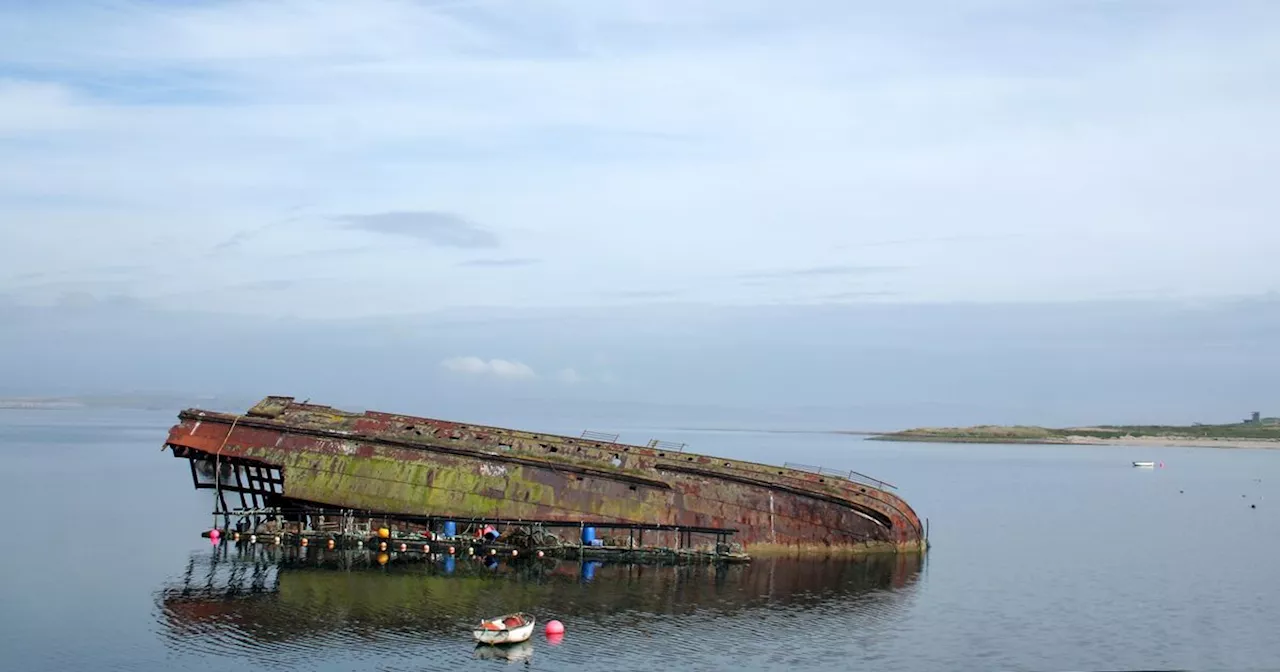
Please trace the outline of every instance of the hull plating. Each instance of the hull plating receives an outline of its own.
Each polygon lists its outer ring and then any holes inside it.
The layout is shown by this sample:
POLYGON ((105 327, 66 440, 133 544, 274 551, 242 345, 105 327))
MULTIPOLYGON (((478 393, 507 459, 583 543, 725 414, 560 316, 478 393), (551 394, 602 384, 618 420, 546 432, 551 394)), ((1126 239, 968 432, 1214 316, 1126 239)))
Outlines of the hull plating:
MULTIPOLYGON (((243 416, 190 409, 181 413, 166 442, 176 455, 202 462, 222 458, 279 472, 281 482, 274 487, 281 497, 335 507, 456 518, 489 518, 656 524, 735 529, 733 540, 750 549, 855 546, 914 551, 923 547, 923 529, 919 519, 903 499, 875 483, 781 467, 668 450, 374 412, 352 413, 324 406, 294 403, 289 397, 268 397, 243 416)), ((650 542, 660 542, 662 533, 653 533, 650 542)))

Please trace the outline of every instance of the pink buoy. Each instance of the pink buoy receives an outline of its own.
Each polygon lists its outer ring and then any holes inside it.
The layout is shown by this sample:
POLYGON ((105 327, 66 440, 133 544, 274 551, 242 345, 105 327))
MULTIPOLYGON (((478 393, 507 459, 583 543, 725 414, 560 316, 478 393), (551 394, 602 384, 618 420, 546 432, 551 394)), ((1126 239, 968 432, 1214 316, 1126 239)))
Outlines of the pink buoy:
POLYGON ((546 623, 545 630, 546 634, 550 636, 562 636, 565 630, 564 626, 559 620, 551 620, 546 623))

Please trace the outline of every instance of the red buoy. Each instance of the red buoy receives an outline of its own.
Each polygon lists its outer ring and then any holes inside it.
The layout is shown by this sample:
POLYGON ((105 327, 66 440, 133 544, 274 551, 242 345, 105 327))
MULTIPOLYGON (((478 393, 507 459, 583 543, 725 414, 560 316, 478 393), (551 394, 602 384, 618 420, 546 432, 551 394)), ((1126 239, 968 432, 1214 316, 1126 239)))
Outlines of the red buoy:
POLYGON ((563 635, 565 630, 564 626, 559 620, 551 620, 546 623, 545 629, 546 635, 563 635))

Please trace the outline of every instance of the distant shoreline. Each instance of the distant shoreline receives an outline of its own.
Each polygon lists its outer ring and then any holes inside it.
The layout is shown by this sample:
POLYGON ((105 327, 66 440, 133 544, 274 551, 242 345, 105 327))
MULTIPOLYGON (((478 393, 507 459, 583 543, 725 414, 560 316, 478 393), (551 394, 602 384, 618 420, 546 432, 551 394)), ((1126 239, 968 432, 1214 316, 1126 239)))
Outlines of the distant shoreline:
POLYGON ((1280 424, 1239 423, 1226 425, 1166 426, 1106 426, 1057 429, 1031 426, 981 426, 954 428, 920 428, 871 435, 867 440, 946 443, 1082 445, 1145 447, 1182 447, 1280 449, 1280 424))
POLYGON ((0 399, 0 410, 57 410, 80 409, 85 408, 84 404, 73 402, 35 401, 0 399))

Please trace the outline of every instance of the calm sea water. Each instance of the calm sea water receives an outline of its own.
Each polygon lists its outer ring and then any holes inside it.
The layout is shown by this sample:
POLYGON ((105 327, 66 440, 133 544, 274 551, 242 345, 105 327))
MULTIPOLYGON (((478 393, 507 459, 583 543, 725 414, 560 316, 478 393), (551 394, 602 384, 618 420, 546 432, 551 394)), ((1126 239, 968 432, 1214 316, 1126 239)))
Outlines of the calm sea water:
POLYGON ((534 669, 655 670, 785 670, 850 668, 888 670, 1276 669, 1280 647, 1280 451, 1140 448, 892 444, 834 435, 680 431, 628 427, 623 439, 652 434, 725 456, 853 468, 894 483, 931 526, 933 547, 926 558, 766 560, 728 569, 589 566, 566 562, 491 569, 470 562, 378 565, 363 555, 324 557, 212 547, 197 535, 211 522, 209 493, 192 490, 186 463, 159 451, 171 413, 0 410, 0 669, 359 670, 488 669, 513 662, 534 669), (566 622, 567 635, 555 645, 540 635, 505 661, 476 650, 463 626, 479 617, 519 609, 566 622), (1166 468, 1142 471, 1128 465, 1134 459, 1161 460, 1166 468))

